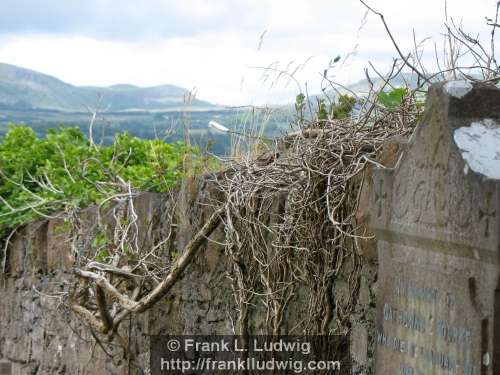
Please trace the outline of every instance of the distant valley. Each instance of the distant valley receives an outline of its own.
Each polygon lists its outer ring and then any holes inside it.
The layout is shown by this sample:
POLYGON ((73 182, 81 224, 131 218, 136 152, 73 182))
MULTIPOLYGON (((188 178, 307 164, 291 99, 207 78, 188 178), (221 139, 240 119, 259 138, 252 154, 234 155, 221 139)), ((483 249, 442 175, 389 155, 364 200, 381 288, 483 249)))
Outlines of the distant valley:
MULTIPOLYGON (((143 138, 161 138, 171 142, 186 139, 185 129, 189 129, 189 137, 192 143, 210 152, 220 155, 227 154, 231 147, 231 137, 227 134, 218 133, 208 128, 208 121, 217 120, 234 131, 255 134, 260 133, 269 138, 279 136, 287 132, 293 117, 293 105, 273 109, 271 116, 269 110, 243 109, 232 109, 197 99, 185 104, 185 99, 189 94, 189 90, 173 85, 164 85, 152 87, 139 87, 128 84, 122 84, 105 87, 85 87, 71 85, 49 75, 11 65, 0 63, 0 136, 7 133, 9 123, 24 124, 32 127, 40 137, 45 134, 47 129, 62 126, 76 126, 87 134, 91 116, 89 109, 99 107, 99 116, 94 127, 94 141, 110 144, 116 133, 126 131, 135 136, 143 138)), ((355 93, 362 96, 368 89, 368 84, 365 79, 339 90, 340 93, 355 93)), ((416 83, 411 75, 402 75, 392 83, 398 86, 407 81, 413 87, 416 83)), ((382 83, 382 79, 373 79, 374 85, 378 88, 382 83)), ((326 94, 331 98, 336 96, 335 92, 328 90, 326 94)), ((323 95, 310 97, 313 104, 323 95)))
POLYGON ((289 114, 276 113, 272 116, 266 111, 227 108, 196 99, 185 104, 185 97, 189 95, 189 90, 173 85, 165 85, 143 88, 127 84, 123 84, 106 87, 79 87, 64 82, 52 76, 7 64, 0 63, 0 136, 6 133, 10 123, 29 125, 40 136, 44 135, 48 129, 62 126, 76 126, 87 134, 91 115, 88 108, 100 108, 93 134, 94 140, 106 144, 111 143, 116 133, 126 131, 135 136, 151 139, 160 138, 170 142, 187 139, 184 131, 188 128, 190 141, 202 149, 220 155, 227 154, 231 146, 231 137, 209 129, 207 125, 210 120, 217 120, 234 131, 253 132, 262 131, 268 137, 278 136, 284 132, 290 122, 289 114))

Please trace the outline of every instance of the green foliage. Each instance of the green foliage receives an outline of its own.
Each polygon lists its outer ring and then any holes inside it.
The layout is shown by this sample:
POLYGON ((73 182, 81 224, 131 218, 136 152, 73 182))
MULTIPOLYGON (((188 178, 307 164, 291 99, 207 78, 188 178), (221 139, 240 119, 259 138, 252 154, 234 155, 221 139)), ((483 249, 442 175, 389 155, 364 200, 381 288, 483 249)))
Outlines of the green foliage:
POLYGON ((354 97, 347 95, 340 95, 336 103, 332 104, 331 114, 332 112, 332 118, 337 119, 342 119, 347 118, 350 114, 356 103, 356 99, 354 97))
POLYGON ((305 95, 302 93, 301 93, 296 96, 295 106, 295 110, 297 114, 300 123, 303 119, 304 121, 304 112, 306 104, 305 99, 305 95))
POLYGON ((326 101, 323 99, 319 99, 318 102, 317 116, 318 120, 322 121, 323 120, 327 120, 329 116, 329 110, 328 112, 326 101))
POLYGON ((32 129, 26 126, 11 125, 6 135, 0 138, 0 238, 4 237, 9 229, 32 220, 59 210, 70 210, 102 201, 111 194, 121 192, 115 182, 118 176, 138 191, 151 191, 162 192, 174 187, 186 173, 185 159, 189 160, 190 172, 202 166, 201 159, 198 151, 180 142, 167 144, 161 140, 145 140, 133 137, 126 133, 117 134, 113 144, 108 146, 93 146, 78 128, 62 127, 58 129, 50 129, 44 138, 38 137, 32 129))
POLYGON ((378 94, 378 101, 392 113, 398 106, 402 104, 404 99, 408 94, 408 88, 396 88, 388 92, 382 91, 378 94))
POLYGON ((341 95, 334 101, 328 106, 325 99, 318 99, 318 108, 316 116, 319 121, 322 121, 330 119, 343 119, 347 118, 350 114, 357 100, 353 97, 348 95, 341 95))
MULTIPOLYGON (((202 111, 195 110, 188 112, 190 120, 189 135, 192 145, 196 145, 201 150, 209 149, 210 153, 221 156, 231 154, 231 138, 227 134, 210 131, 207 125, 209 121, 215 120, 238 132, 245 132, 249 123, 256 124, 266 123, 263 136, 267 138, 279 137, 288 129, 293 116, 286 108, 263 110, 255 110, 245 109, 202 111)), ((94 125, 94 139, 97 144, 110 145, 114 143, 115 135, 127 131, 130 135, 145 139, 162 139, 169 143, 177 141, 184 141, 186 137, 183 124, 186 120, 186 112, 178 111, 156 113, 122 112, 106 112, 106 121, 97 121, 94 125)), ((11 110, 2 108, 0 119, 0 136, 5 135, 8 130, 7 123, 26 123, 41 137, 46 135, 49 128, 57 128, 61 124, 71 124, 78 127, 86 134, 89 122, 88 113, 51 112, 34 110, 11 110)))
POLYGON ((107 237, 104 233, 98 233, 94 238, 92 242, 92 247, 100 249, 101 248, 107 245, 109 241, 107 237))
POLYGON ((103 263, 107 263, 110 256, 110 255, 107 249, 100 249, 96 254, 95 258, 97 262, 103 263))

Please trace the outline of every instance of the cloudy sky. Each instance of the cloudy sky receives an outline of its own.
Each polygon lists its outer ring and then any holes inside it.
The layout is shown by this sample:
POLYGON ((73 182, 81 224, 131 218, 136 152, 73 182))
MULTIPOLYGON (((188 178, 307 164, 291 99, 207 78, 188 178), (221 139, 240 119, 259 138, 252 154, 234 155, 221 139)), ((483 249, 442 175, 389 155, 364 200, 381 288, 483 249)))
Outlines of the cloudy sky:
MULTIPOLYGON (((395 52, 378 18, 373 13, 365 17, 366 8, 357 0, 65 0, 0 0, 0 61, 44 72, 76 85, 106 85, 125 83, 148 86, 170 83, 190 89, 196 88, 199 98, 222 104, 239 105, 287 101, 294 97, 298 84, 312 92, 318 92, 322 73, 332 58, 350 56, 343 64, 330 71, 330 76, 337 81, 344 83, 357 81, 364 76, 363 69, 371 60, 381 72, 388 67, 395 52), (265 67, 292 72, 301 67, 295 75, 297 82, 282 79, 276 80, 265 67)), ((444 0, 366 0, 370 5, 382 12, 403 50, 412 48, 414 30, 418 40, 432 36, 440 48, 445 5, 444 0)), ((493 16, 496 0, 448 0, 448 14, 473 34, 479 33, 486 39, 485 16, 493 16)), ((430 43, 428 59, 433 48, 430 43)))

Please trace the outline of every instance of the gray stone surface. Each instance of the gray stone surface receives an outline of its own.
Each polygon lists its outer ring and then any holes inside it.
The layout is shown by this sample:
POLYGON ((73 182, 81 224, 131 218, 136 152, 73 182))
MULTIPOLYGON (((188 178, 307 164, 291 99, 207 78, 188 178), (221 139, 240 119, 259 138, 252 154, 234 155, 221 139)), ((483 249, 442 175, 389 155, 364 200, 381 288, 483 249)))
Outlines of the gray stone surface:
MULTIPOLYGON (((70 247, 63 221, 58 219, 40 221, 24 226, 14 238, 8 252, 7 273, 0 276, 0 360, 12 364, 13 375, 38 374, 141 374, 138 370, 130 366, 123 360, 111 361, 93 340, 89 332, 74 315, 61 307, 59 298, 53 298, 71 282, 72 276, 70 270, 76 259, 70 247)), ((231 286, 225 272, 226 267, 223 247, 208 242, 184 277, 173 289, 165 300, 157 304, 153 309, 122 324, 122 335, 128 338, 130 350, 138 357, 143 368, 147 368, 149 359, 149 334, 232 334, 231 318, 235 316, 231 286)), ((135 207, 141 226, 140 241, 146 243, 170 230, 166 217, 173 214, 174 220, 172 247, 182 249, 211 212, 210 205, 218 195, 204 178, 187 180, 180 189, 169 194, 144 193, 135 199, 135 207)), ((80 219, 84 228, 90 228, 96 222, 96 209, 91 207, 82 212, 80 219)), ((223 242, 223 232, 220 227, 211 237, 223 242)), ((81 245, 84 249, 89 239, 83 238, 81 245)))
MULTIPOLYGON (((371 228, 376 233, 379 268, 377 285, 376 342, 376 375, 422 375, 445 374, 470 375, 500 375, 500 271, 499 262, 500 240, 499 207, 500 182, 472 170, 454 140, 454 131, 485 119, 496 127, 500 117, 500 90, 489 86, 476 86, 462 95, 452 95, 440 83, 429 90, 425 115, 394 169, 379 169, 374 172, 370 218, 371 228)), ((500 168, 500 155, 493 155, 493 160, 497 160, 496 168, 500 168)))
MULTIPOLYGON (((70 269, 77 258, 72 252, 66 237, 64 223, 60 220, 45 220, 24 226, 15 237, 8 253, 7 272, 0 280, 0 361, 12 362, 14 374, 141 374, 122 360, 113 363, 93 341, 89 332, 74 315, 61 309, 57 298, 50 297, 63 289, 67 280, 71 280, 70 269)), ((221 245, 225 239, 224 229, 220 226, 210 237, 217 242, 207 242, 182 278, 162 301, 151 310, 122 324, 122 335, 128 339, 130 349, 139 359, 142 366, 146 369, 149 358, 148 334, 233 334, 238 315, 229 274, 232 267, 221 245)), ((172 249, 182 249, 211 214, 211 206, 224 198, 209 179, 201 177, 185 181, 181 188, 168 194, 144 194, 136 198, 135 205, 140 223, 145 224, 141 234, 141 242, 164 236, 172 228, 172 249), (173 213, 173 228, 165 217, 173 213)), ((352 353, 355 358, 355 374, 373 374, 374 309, 376 269, 374 245, 367 242, 359 244, 360 257, 355 260, 363 265, 358 275, 353 275, 353 263, 345 261, 339 278, 332 287, 332 294, 339 303, 348 295, 347 290, 354 277, 359 277, 359 294, 352 302, 356 308, 350 316, 352 328, 352 353)), ((296 329, 307 313, 308 285, 298 289, 286 312, 283 333, 301 334, 296 329)), ((250 324, 252 334, 266 334, 267 311, 261 301, 250 308, 250 324)), ((80 214, 82 233, 96 223, 96 209, 91 207, 80 214)), ((276 199, 270 210, 270 220, 275 220, 280 205, 276 199)), ((358 221, 363 224, 367 216, 367 203, 358 214, 358 221)), ((93 238, 81 235, 79 247, 85 249, 93 238)), ((366 184, 367 190, 362 193, 368 203, 370 198, 369 188, 366 184)))

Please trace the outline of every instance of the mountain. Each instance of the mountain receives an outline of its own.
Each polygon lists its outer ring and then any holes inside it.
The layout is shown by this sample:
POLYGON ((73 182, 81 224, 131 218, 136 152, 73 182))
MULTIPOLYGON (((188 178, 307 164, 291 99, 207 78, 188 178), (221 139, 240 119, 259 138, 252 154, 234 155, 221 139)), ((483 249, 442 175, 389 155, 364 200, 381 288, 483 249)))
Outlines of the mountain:
MULTIPOLYGON (((152 87, 139 87, 127 84, 120 84, 107 87, 84 87, 71 85, 51 76, 27 69, 7 64, 0 63, 0 108, 21 109, 55 110, 70 112, 81 112, 86 111, 87 106, 94 107, 98 104, 100 96, 102 97, 100 107, 110 111, 148 111, 178 109, 184 107, 184 97, 190 93, 187 89, 172 85, 164 85, 152 87)), ((191 108, 209 108, 214 106, 210 103, 196 99, 191 102, 191 108)))
MULTIPOLYGON (((393 87, 403 87, 416 88, 418 84, 417 81, 417 77, 415 74, 407 73, 401 73, 393 78, 390 82, 393 87)), ((354 92, 359 95, 367 94, 369 90, 369 85, 367 79, 363 79, 355 83, 347 86, 350 91, 354 92)), ((375 90, 380 89, 385 82, 382 78, 378 77, 372 77, 371 79, 375 90)), ((390 89, 392 87, 387 84, 386 89, 390 89)))

